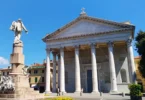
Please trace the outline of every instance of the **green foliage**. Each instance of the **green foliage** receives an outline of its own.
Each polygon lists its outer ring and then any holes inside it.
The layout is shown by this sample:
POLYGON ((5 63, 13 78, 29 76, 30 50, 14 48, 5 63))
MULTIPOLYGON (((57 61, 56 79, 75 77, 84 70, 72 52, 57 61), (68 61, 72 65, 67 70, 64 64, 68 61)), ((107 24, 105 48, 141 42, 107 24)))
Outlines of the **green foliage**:
POLYGON ((51 98, 47 98, 43 100, 74 100, 74 99, 70 97, 66 97, 60 96, 59 97, 51 98))
POLYGON ((131 97, 132 96, 142 96, 141 89, 141 85, 137 84, 131 84, 127 87, 129 87, 131 97))
POLYGON ((139 63, 139 70, 143 78, 144 77, 145 79, 145 32, 144 32, 140 30, 135 39, 136 40, 136 44, 135 45, 137 49, 137 51, 141 57, 141 59, 139 63))

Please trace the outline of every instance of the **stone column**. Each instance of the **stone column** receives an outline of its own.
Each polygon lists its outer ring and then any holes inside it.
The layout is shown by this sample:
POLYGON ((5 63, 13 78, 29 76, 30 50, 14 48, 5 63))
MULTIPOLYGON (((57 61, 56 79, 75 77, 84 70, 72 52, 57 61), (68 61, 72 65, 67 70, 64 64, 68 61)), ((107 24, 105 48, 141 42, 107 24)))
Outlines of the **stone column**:
POLYGON ((60 54, 58 54, 58 86, 60 89, 60 54))
POLYGON ((50 73, 51 75, 50 68, 50 49, 46 49, 47 54, 46 67, 46 85, 45 94, 51 93, 50 88, 50 73))
POLYGON ((56 52, 53 52, 53 91, 55 94, 56 90, 56 52))
POLYGON ((131 78, 131 82, 133 83, 136 83, 136 71, 135 73, 136 70, 134 61, 134 57, 132 44, 132 40, 130 39, 128 39, 127 43, 128 57, 129 68, 131 72, 131 76, 130 74, 131 78))
POLYGON ((64 60, 64 48, 62 46, 60 49, 60 91, 63 93, 65 93, 65 73, 64 60))
POLYGON ((110 42, 108 44, 108 49, 109 59, 110 73, 111 87, 111 92, 117 92, 117 85, 116 74, 115 65, 113 51, 113 44, 114 43, 110 42))
POLYGON ((80 72, 80 68, 79 55, 79 47, 77 44, 75 47, 75 93, 80 93, 81 91, 81 85, 80 72))
POLYGON ((97 68, 96 55, 96 51, 95 44, 91 44, 91 52, 92 66, 92 83, 93 87, 92 85, 93 88, 92 93, 98 93, 98 77, 96 76, 98 76, 97 72, 97 68))

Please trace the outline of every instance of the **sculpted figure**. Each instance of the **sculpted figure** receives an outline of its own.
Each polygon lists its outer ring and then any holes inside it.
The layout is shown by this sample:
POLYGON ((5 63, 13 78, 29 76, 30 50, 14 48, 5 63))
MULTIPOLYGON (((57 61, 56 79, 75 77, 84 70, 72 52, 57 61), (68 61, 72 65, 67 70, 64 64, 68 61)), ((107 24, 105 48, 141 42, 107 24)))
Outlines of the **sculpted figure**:
POLYGON ((10 30, 14 31, 15 34, 14 43, 22 43, 21 39, 20 41, 21 35, 21 34, 23 30, 27 33, 28 31, 25 27, 22 21, 21 20, 21 19, 16 20, 18 21, 13 21, 10 27, 10 30))
POLYGON ((0 87, 0 92, 8 92, 16 90, 15 89, 15 84, 14 84, 11 76, 1 76, 0 87))

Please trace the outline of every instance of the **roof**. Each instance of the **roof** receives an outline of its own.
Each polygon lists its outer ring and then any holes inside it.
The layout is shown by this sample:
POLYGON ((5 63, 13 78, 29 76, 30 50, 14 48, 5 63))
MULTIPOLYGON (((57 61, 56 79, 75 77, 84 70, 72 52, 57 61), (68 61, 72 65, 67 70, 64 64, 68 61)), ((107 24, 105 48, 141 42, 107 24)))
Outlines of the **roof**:
POLYGON ((13 69, 7 68, 2 68, 4 69, 0 69, 0 71, 6 71, 11 70, 13 69))
POLYGON ((27 69, 36 69, 45 68, 45 66, 31 66, 27 69))
MULTIPOLYGON (((101 19, 88 16, 79 16, 79 17, 67 24, 59 29, 55 31, 50 34, 48 34, 42 39, 45 43, 47 40, 51 40, 51 39, 53 36, 58 34, 62 31, 74 24, 79 21, 83 19, 88 20, 95 21, 96 22, 100 22, 106 24, 112 25, 120 27, 120 29, 112 31, 103 32, 97 33, 92 33, 88 35, 95 35, 95 34, 99 35, 105 33, 110 33, 114 32, 123 31, 132 30, 132 34, 134 38, 134 32, 135 26, 132 25, 127 23, 128 24, 124 23, 121 23, 108 20, 101 19)), ((70 37, 64 37, 66 38, 65 39, 71 38, 81 37, 83 35, 78 35, 70 37)), ((57 38, 58 39, 53 39, 56 40, 60 40, 65 38, 57 38)), ((86 36, 88 36, 87 34, 86 36)))
POLYGON ((133 58, 135 59, 140 59, 141 57, 140 56, 136 56, 136 57, 133 58))

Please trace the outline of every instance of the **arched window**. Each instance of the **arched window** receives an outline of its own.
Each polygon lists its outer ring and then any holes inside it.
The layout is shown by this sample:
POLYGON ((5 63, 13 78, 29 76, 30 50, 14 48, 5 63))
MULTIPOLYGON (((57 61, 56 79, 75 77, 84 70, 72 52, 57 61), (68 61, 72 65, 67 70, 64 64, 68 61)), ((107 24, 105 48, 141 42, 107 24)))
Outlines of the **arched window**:
POLYGON ((126 70, 125 69, 121 69, 120 73, 121 73, 122 82, 127 82, 126 70))

